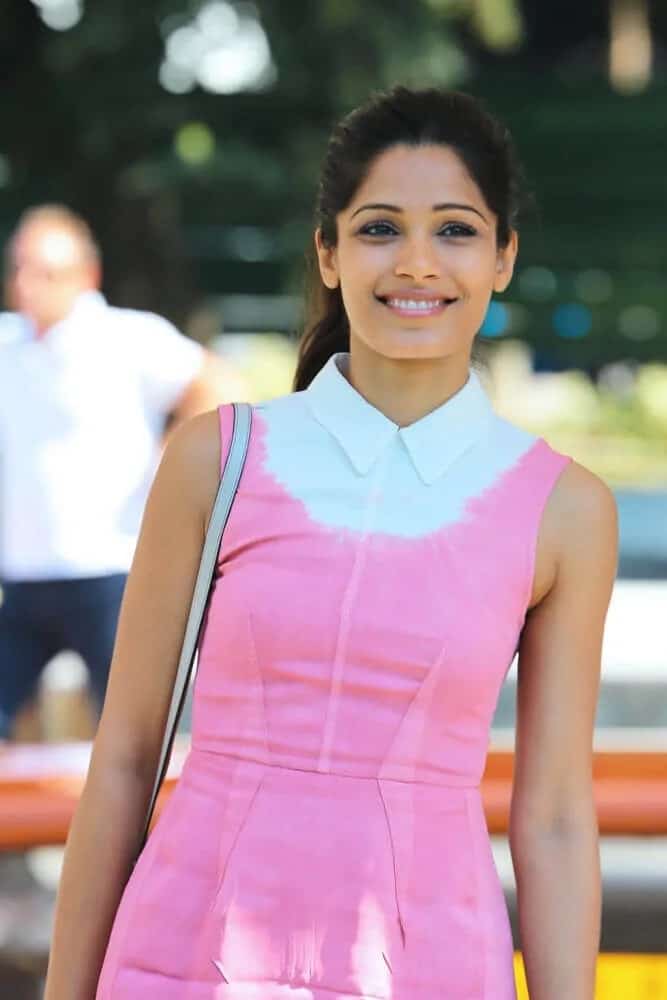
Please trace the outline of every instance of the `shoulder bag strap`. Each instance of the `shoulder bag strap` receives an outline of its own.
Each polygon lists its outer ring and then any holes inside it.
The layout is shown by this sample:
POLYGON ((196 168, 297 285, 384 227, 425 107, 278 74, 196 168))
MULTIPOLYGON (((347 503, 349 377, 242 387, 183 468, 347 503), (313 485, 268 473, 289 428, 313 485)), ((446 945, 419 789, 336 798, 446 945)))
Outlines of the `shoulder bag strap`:
POLYGON ((221 540, 235 497, 246 458, 250 435, 252 411, 249 403, 234 403, 232 438, 213 508, 202 551, 201 561, 196 579, 170 704, 159 762, 138 853, 142 850, 148 835, 151 820, 158 794, 168 767, 176 730, 186 698, 190 680, 193 675, 200 633, 221 540))

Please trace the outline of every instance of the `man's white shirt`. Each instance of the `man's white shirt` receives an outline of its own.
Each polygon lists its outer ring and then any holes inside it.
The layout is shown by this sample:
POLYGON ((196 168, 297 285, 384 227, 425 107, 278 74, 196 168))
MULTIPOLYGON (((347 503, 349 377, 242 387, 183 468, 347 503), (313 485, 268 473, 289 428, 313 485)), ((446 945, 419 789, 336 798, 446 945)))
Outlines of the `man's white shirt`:
POLYGON ((129 570, 148 492, 160 458, 160 438, 166 417, 201 368, 205 353, 202 346, 182 335, 169 321, 153 313, 110 307, 99 292, 81 295, 69 316, 38 338, 29 321, 13 313, 0 314, 0 580, 8 581, 89 577, 129 570))

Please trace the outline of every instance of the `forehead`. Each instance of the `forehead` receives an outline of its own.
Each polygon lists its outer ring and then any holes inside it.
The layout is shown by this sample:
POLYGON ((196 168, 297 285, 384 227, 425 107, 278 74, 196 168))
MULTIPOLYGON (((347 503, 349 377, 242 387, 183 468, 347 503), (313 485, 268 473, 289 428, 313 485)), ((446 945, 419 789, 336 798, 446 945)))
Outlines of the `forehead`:
POLYGON ((73 233, 65 227, 38 223, 28 223, 18 231, 12 243, 12 254, 15 259, 34 260, 45 266, 57 268, 70 266, 79 262, 81 255, 81 249, 78 241, 73 233))
POLYGON ((379 202, 395 204, 404 209, 431 209, 432 205, 449 201, 465 201, 481 209, 487 208, 484 197, 459 156, 451 147, 440 145, 428 145, 412 146, 398 145, 383 152, 374 160, 365 178, 357 190, 348 208, 351 212, 363 202, 379 202))

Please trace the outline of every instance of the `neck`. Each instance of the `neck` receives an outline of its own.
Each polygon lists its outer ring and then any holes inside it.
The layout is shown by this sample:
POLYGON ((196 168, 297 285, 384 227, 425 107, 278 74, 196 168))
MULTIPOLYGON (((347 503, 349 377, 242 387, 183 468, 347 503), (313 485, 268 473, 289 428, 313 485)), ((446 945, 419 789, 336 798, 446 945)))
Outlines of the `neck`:
POLYGON ((41 318, 37 318, 28 314, 24 314, 33 326, 36 339, 42 339, 47 336, 50 330, 58 324, 67 319, 72 312, 76 304, 82 296, 93 289, 84 289, 79 292, 70 299, 65 306, 56 313, 51 314, 47 319, 41 318))
POLYGON ((459 391, 468 380, 470 368, 470 357, 457 355, 440 358, 418 359, 414 358, 400 359, 388 358, 365 349, 355 351, 352 347, 347 364, 340 365, 342 373, 359 393, 373 406, 399 427, 408 426, 430 413, 459 391))

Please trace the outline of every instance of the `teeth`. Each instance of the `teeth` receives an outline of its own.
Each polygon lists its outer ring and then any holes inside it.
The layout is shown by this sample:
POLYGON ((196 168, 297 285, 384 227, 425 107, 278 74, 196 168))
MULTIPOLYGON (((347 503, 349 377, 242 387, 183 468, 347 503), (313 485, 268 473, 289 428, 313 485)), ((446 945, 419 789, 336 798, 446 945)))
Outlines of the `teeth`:
POLYGON ((443 304, 444 300, 440 299, 436 300, 415 300, 390 298, 386 301, 388 305, 395 308, 418 311, 428 311, 443 304))

